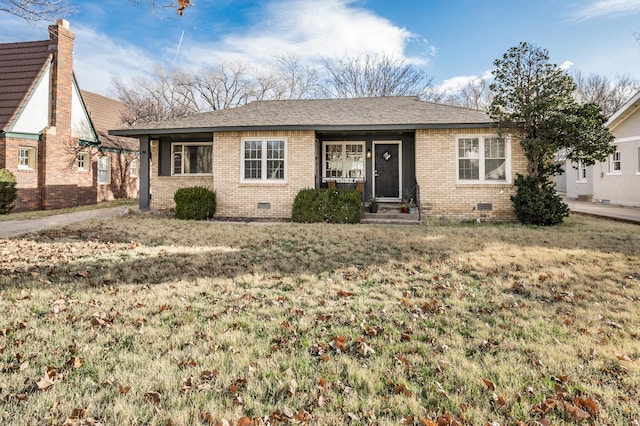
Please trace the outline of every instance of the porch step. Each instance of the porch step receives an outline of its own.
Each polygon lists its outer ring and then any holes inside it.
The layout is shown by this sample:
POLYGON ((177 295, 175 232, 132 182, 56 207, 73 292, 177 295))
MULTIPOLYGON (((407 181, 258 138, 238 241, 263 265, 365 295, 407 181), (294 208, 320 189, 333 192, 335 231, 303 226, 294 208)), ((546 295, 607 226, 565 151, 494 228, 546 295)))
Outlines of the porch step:
POLYGON ((365 204, 363 217, 361 223, 366 224, 398 224, 402 225, 407 224, 418 224, 420 223, 418 214, 401 213, 401 203, 389 203, 379 202, 378 213, 370 213, 368 203, 365 204))

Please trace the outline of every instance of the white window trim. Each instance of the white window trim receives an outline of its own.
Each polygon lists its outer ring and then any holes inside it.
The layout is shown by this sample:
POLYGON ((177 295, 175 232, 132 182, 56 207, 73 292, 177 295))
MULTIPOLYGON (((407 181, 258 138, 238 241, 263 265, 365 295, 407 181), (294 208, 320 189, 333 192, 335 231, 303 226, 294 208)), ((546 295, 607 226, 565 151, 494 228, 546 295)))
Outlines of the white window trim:
POLYGON ((129 176, 132 178, 137 178, 139 173, 138 171, 139 163, 138 159, 132 159, 129 165, 129 176), (134 165, 135 165, 135 167, 131 167, 134 165))
POLYGON ((36 162, 36 154, 37 152, 35 147, 23 146, 18 146, 18 170, 34 170, 36 162), (20 150, 27 150, 27 159, 28 165, 20 165, 20 150))
POLYGON ((280 184, 287 183, 288 170, 289 166, 288 157, 288 138, 279 136, 277 137, 253 137, 241 138, 240 149, 240 183, 257 184, 280 184), (267 179, 267 141, 284 141, 284 179, 267 179), (245 179, 245 166, 244 147, 246 141, 260 141, 262 145, 261 167, 262 175, 260 179, 245 179))
POLYGON ((194 176, 213 176, 213 142, 172 142, 171 145, 170 155, 171 157, 171 176, 187 176, 185 177, 194 176), (211 168, 212 172, 210 173, 184 173, 184 146, 211 146, 212 148, 211 168), (181 169, 181 173, 175 173, 174 166, 174 145, 182 145, 183 147, 181 169))
POLYGON ((97 183, 103 185, 107 185, 111 184, 111 168, 112 166, 111 161, 112 161, 111 157, 107 156, 102 156, 98 158, 97 171, 97 183), (103 158, 105 158, 109 161, 107 161, 108 168, 106 169, 107 173, 107 178, 105 181, 101 181, 100 178, 100 173, 101 169, 100 167, 100 163, 103 158))
POLYGON ((637 149, 637 168, 636 175, 640 176, 640 146, 638 146, 637 149))
POLYGON ((90 171, 89 154, 86 152, 80 152, 77 157, 76 159, 78 163, 78 171, 81 172, 86 172, 90 171), (80 167, 79 163, 80 159, 80 156, 84 157, 83 158, 83 163, 84 163, 83 167, 80 167))
POLYGON ((621 153, 620 151, 616 151, 615 153, 609 156, 608 161, 608 175, 616 175, 614 176, 622 175, 622 170, 621 153), (614 165, 614 158, 615 154, 619 154, 619 158, 616 162, 620 163, 620 170, 614 170, 613 163, 614 165))
POLYGON ((508 185, 512 184, 511 169, 511 139, 507 137, 501 137, 496 134, 476 134, 466 135, 463 134, 455 136, 455 141, 454 145, 455 153, 455 162, 456 184, 463 185, 508 185), (505 140, 505 180, 484 180, 484 147, 485 139, 494 139, 499 138, 505 140), (479 138, 479 179, 475 180, 465 179, 460 179, 459 171, 460 157, 458 156, 459 142, 460 139, 465 139, 468 138, 479 138))
POLYGON ((587 183, 587 166, 585 166, 582 162, 578 162, 577 167, 577 172, 578 174, 576 182, 582 184, 587 183), (582 170, 584 170, 584 177, 582 177, 582 170))
POLYGON ((364 181, 366 177, 366 143, 363 141, 327 141, 322 144, 322 181, 325 182, 331 181, 342 182, 349 182, 364 181), (362 146, 363 164, 363 177, 327 177, 326 174, 327 170, 326 163, 326 150, 328 145, 341 145, 343 148, 342 154, 346 154, 346 145, 358 145, 362 146))

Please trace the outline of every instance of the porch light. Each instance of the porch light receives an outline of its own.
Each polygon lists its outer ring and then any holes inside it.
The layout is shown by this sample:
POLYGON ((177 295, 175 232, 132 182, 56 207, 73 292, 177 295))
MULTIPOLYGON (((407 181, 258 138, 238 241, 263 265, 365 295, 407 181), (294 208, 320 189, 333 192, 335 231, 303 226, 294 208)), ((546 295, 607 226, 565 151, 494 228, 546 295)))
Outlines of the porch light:
POLYGON ((366 158, 368 159, 372 158, 372 156, 371 149, 367 149, 366 158))

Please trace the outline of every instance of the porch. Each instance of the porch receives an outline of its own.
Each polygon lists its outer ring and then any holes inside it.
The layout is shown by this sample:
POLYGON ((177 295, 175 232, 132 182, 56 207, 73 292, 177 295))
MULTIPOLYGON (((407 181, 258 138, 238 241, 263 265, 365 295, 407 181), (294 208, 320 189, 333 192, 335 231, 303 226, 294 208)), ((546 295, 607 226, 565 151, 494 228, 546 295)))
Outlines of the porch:
POLYGON ((362 193, 363 223, 420 223, 419 200, 420 196, 415 174, 415 131, 392 132, 316 132, 316 188, 355 189, 362 193), (402 211, 409 202, 416 210, 413 215, 402 211), (378 206, 378 211, 374 213, 369 212, 369 206, 374 199, 378 206))

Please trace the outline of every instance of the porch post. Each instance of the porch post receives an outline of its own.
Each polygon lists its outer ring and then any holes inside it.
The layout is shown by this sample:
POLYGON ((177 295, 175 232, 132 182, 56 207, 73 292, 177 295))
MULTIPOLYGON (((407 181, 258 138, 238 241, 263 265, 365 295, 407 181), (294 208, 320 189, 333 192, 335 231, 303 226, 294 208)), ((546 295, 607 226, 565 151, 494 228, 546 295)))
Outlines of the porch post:
POLYGON ((139 211, 148 211, 150 207, 150 140, 148 136, 139 136, 140 154, 140 167, 139 198, 139 211))

